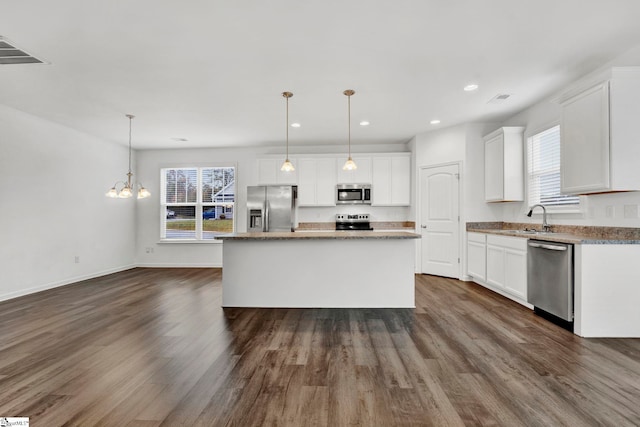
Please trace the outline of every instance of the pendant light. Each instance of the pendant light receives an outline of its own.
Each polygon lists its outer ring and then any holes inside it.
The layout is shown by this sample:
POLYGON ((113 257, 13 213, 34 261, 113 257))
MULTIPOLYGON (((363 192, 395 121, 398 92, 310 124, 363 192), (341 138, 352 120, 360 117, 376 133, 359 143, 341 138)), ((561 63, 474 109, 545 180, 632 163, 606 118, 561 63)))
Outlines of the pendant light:
POLYGON ((348 137, 348 158, 343 166, 343 170, 348 171, 352 171, 358 168, 351 156, 350 144, 351 142, 351 127, 350 104, 350 97, 355 94, 355 90, 346 90, 342 93, 348 97, 348 132, 349 130, 348 137))
MULTIPOLYGON (((117 181, 111 189, 106 194, 107 197, 116 198, 129 198, 133 196, 132 182, 131 179, 133 175, 131 171, 131 141, 132 119, 136 116, 129 114, 125 115, 129 120, 129 135, 128 172, 126 181, 117 181), (118 192, 117 187, 120 184, 124 185, 118 192)), ((139 188, 137 195, 137 199, 147 198, 152 194, 140 184, 138 184, 139 188)))
POLYGON ((286 98, 286 157, 281 167, 281 171, 286 172, 291 172, 295 170, 295 169, 288 157, 289 130, 289 98, 293 96, 293 93, 289 92, 282 92, 282 96, 286 98))

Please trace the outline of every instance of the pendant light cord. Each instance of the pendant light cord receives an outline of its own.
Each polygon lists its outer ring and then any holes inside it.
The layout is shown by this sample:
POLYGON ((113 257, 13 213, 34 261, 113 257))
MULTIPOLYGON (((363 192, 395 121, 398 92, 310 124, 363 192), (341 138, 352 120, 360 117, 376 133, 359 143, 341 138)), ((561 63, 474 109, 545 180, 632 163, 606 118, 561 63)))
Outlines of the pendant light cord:
POLYGON ((351 95, 348 95, 348 139, 349 145, 348 143, 349 149, 348 148, 349 154, 349 158, 351 158, 350 144, 351 138, 351 128, 350 109, 350 101, 351 95))
POLYGON ((288 160, 288 148, 289 132, 288 127, 289 129, 289 110, 288 106, 289 102, 289 96, 286 96, 286 160, 288 160))
POLYGON ((129 147, 128 172, 127 177, 128 175, 127 185, 130 189, 132 184, 131 181, 132 174, 131 169, 131 160, 132 148, 131 144, 132 136, 132 119, 136 116, 127 113, 126 117, 128 117, 130 122, 129 125, 129 147))
POLYGON ((131 154, 132 150, 131 146, 132 132, 132 120, 133 116, 129 115, 128 114, 129 121, 130 119, 129 130, 129 165, 128 170, 130 174, 131 172, 131 154))

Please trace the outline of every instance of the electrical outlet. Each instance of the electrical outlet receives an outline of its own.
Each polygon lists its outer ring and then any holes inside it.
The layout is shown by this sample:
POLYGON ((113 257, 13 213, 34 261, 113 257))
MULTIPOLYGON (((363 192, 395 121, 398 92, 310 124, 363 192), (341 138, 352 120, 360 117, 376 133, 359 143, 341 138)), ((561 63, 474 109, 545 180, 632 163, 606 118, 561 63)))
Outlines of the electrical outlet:
POLYGON ((605 217, 608 218, 613 218, 614 216, 614 206, 610 205, 607 205, 605 209, 605 217))
POLYGON ((148 247, 147 246, 146 251, 147 254, 154 253, 154 248, 150 247, 148 247))
POLYGON ((75 256, 75 263, 80 263, 80 258, 79 256, 75 256))
POLYGON ((638 205, 636 204, 632 204, 628 205, 624 205, 624 218, 626 218, 633 219, 638 218, 638 205))

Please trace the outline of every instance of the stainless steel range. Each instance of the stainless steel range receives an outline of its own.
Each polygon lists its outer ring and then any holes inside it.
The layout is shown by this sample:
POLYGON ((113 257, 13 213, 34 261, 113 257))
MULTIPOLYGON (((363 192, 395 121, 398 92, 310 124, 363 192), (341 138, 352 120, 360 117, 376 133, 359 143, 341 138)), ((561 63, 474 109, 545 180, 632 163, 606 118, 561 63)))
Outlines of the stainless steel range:
POLYGON ((336 230, 353 230, 369 231, 373 230, 370 224, 370 214, 336 214, 336 230))

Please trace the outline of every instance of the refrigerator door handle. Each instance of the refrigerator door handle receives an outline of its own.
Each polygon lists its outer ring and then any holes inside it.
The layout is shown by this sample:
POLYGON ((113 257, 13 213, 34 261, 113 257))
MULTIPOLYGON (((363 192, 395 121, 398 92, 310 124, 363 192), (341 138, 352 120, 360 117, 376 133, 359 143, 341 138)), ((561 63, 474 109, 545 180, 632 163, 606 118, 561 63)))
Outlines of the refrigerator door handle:
POLYGON ((263 225, 263 230, 264 232, 268 232, 269 230, 269 203, 267 200, 265 203, 264 213, 265 211, 263 225))

